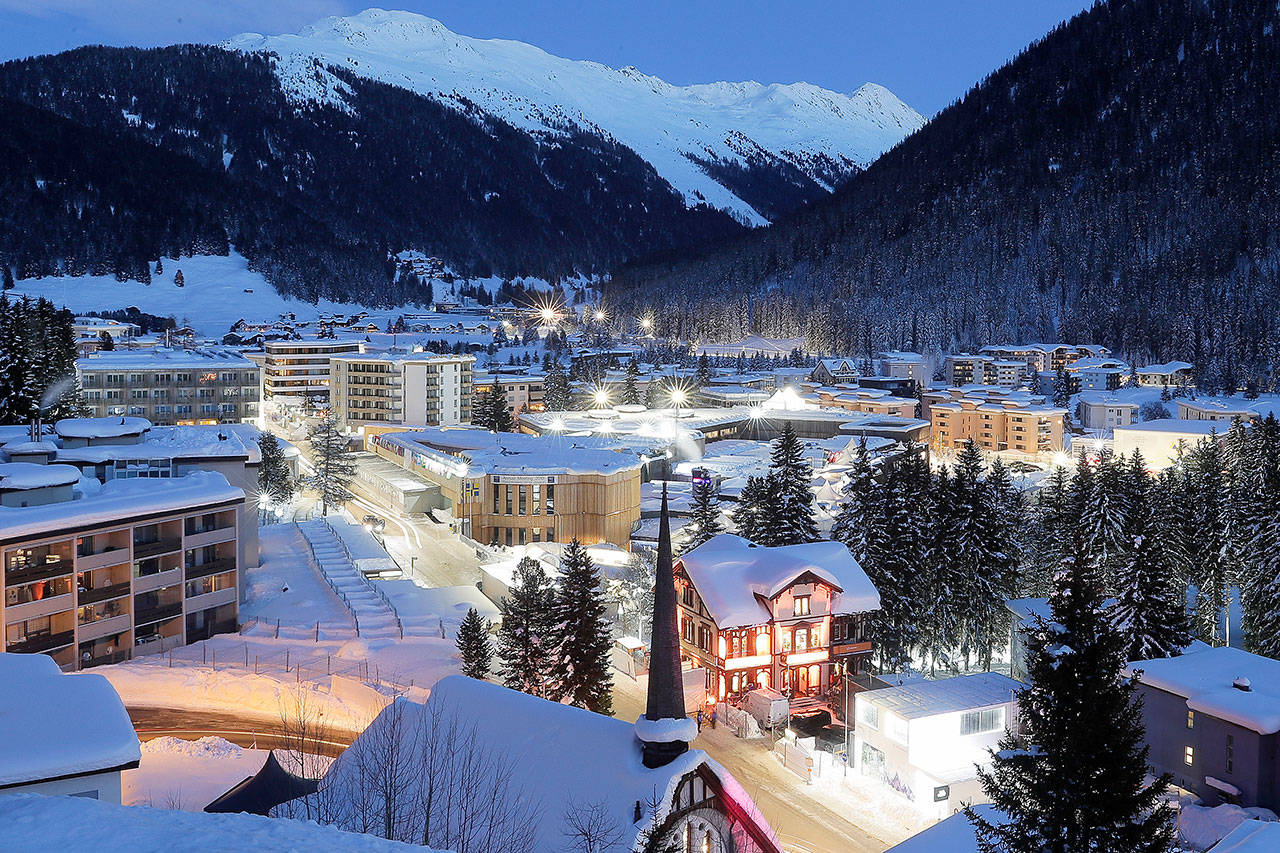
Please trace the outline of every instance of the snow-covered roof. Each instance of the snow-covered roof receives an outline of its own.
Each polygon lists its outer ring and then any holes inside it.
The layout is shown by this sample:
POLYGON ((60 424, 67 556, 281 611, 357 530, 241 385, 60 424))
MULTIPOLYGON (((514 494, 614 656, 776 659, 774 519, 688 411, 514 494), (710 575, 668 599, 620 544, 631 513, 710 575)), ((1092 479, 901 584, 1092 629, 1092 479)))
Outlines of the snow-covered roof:
POLYGON ((28 454, 51 453, 57 450, 57 444, 50 440, 31 441, 27 440, 15 440, 4 444, 0 448, 9 454, 28 454))
POLYGON ((1222 434, 1226 431, 1224 422, 1207 420, 1188 420, 1172 418, 1163 418, 1145 421, 1135 424, 1114 427, 1114 431, 1151 432, 1160 432, 1207 436, 1215 433, 1222 434))
POLYGON ((433 853, 430 848, 385 840, 375 835, 346 831, 305 821, 245 814, 211 814, 202 812, 119 805, 82 797, 20 794, 0 797, 0 847, 9 850, 163 851, 172 849, 293 851, 314 850, 350 853, 433 853))
POLYGON ((1185 698, 1189 709, 1204 713, 1265 735, 1280 732, 1280 661, 1229 647, 1207 647, 1175 657, 1132 662, 1128 666, 1129 671, 1141 670, 1141 682, 1185 698), (1240 689, 1235 683, 1248 684, 1249 690, 1240 689))
POLYGON ((120 768, 141 760, 139 741, 121 699, 107 679, 94 673, 64 675, 49 655, 0 653, 0 735, 0 786, 9 786, 120 768))
POLYGON ((467 477, 485 474, 510 475, 591 473, 608 474, 640 468, 643 462, 636 453, 621 448, 611 439, 589 436, 537 436, 520 433, 491 433, 485 430, 432 428, 411 432, 385 434, 377 438, 380 443, 401 446, 408 452, 436 451, 466 460, 467 477))
POLYGON ((1171 361, 1166 363, 1150 364, 1136 369, 1137 374, 1159 375, 1172 374, 1176 372, 1192 370, 1194 365, 1181 361, 1171 361))
POLYGON ((79 470, 73 466, 56 464, 47 465, 25 462, 0 463, 0 491, 33 489, 74 484, 79 481, 81 475, 79 470))
POLYGON ((220 348, 184 349, 156 347, 144 350, 119 350, 101 351, 77 360, 77 368, 81 370, 112 370, 223 369, 227 368, 242 369, 257 368, 254 363, 235 350, 220 348))
POLYGON ((1081 392, 1078 396, 1079 401, 1086 405, 1101 405, 1114 408, 1125 408, 1137 410, 1140 406, 1138 402, 1130 400, 1122 400, 1112 392, 1093 390, 1081 392))
POLYGON ((1013 701, 1015 691, 1023 687, 1021 682, 999 673, 985 672, 934 680, 924 680, 887 688, 862 692, 857 695, 857 702, 869 702, 907 719, 913 719, 988 707, 1013 701))
POLYGON ((59 461, 87 463, 101 463, 118 459, 199 459, 243 457, 250 465, 260 462, 259 431, 250 424, 222 424, 157 427, 152 427, 140 443, 116 445, 109 444, 59 449, 55 458, 59 461))
POLYGON ((197 471, 178 478, 161 478, 115 479, 101 485, 82 480, 78 499, 32 507, 18 508, 0 507, 0 540, 9 541, 35 536, 60 529, 88 527, 133 519, 155 513, 175 512, 245 499, 245 492, 231 486, 221 473, 197 471))
POLYGON ((117 438, 140 435, 152 427, 151 422, 145 418, 135 417, 103 417, 99 418, 64 418, 55 423, 55 430, 60 437, 88 439, 117 438))
POLYGON ((811 574, 836 588, 832 608, 833 614, 848 614, 879 610, 881 597, 862 568, 843 544, 829 540, 777 547, 760 546, 734 534, 720 534, 680 557, 680 561, 719 628, 746 627, 771 621, 770 611, 759 599, 773 599, 805 574, 811 574))
MULTIPOLYGON (((714 773, 729 795, 764 828, 766 824, 745 792, 729 773, 699 750, 689 750, 664 767, 653 769, 643 767, 641 746, 632 723, 461 676, 449 676, 436 683, 425 706, 402 698, 382 713, 333 765, 324 783, 340 796, 349 787, 362 788, 368 781, 359 768, 361 758, 398 724, 400 735, 417 752, 423 751, 421 725, 431 725, 433 711, 441 713, 440 726, 458 725, 452 738, 469 740, 469 729, 474 725, 475 741, 491 760, 504 762, 507 804, 521 806, 529 812, 535 850, 565 849, 565 810, 586 804, 601 808, 606 819, 623 829, 623 836, 600 853, 631 851, 647 820, 635 821, 636 802, 647 803, 656 795, 669 804, 676 784, 684 775, 704 765, 714 773)), ((408 766, 399 787, 410 800, 422 776, 408 766)))
MULTIPOLYGON (((978 853, 979 848, 975 829, 965 813, 959 812, 925 829, 888 850, 887 853, 978 853)), ((987 820, 992 820, 1000 814, 989 804, 974 805, 975 813, 987 820)))
POLYGON ((1274 853, 1280 849, 1280 822, 1251 819, 1242 822, 1213 848, 1213 853, 1274 853))

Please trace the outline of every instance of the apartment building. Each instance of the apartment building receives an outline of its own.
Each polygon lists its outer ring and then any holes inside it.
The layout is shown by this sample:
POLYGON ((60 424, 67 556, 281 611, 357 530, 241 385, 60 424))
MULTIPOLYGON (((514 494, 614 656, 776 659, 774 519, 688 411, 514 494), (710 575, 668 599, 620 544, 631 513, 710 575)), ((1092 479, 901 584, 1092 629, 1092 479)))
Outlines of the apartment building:
POLYGON ((438 355, 425 352, 409 353, 392 351, 378 354, 351 353, 332 356, 330 360, 330 408, 341 427, 356 430, 370 424, 408 424, 430 426, 453 426, 470 422, 472 405, 473 355, 438 355))
POLYGON ((1046 405, 1044 397, 1021 392, 1010 392, 993 388, 949 389, 950 401, 934 399, 930 402, 931 442, 936 451, 956 450, 970 440, 988 452, 1012 451, 1032 456, 1058 452, 1064 449, 1066 410, 1046 405))
POLYGON ((1137 403, 1123 400, 1103 392, 1087 391, 1081 394, 1077 408, 1080 422, 1085 429, 1109 431, 1117 427, 1130 426, 1134 421, 1134 416, 1140 407, 1137 403))
POLYGON ((885 391, 845 386, 834 387, 819 387, 801 394, 802 398, 810 401, 822 407, 840 409, 848 411, 905 418, 915 418, 918 400, 911 398, 906 398, 893 395, 885 391))
POLYGON ((1094 345, 1078 345, 1039 343, 1031 343, 1022 345, 991 345, 982 347, 978 353, 995 359, 1017 361, 1021 362, 1029 367, 1029 375, 1045 371, 1054 372, 1061 368, 1065 368, 1082 358, 1105 358, 1111 355, 1110 350, 1105 347, 1094 345))
POLYGON ((370 427, 365 433, 367 449, 397 464, 437 488, 441 514, 457 520, 458 531, 478 541, 512 546, 544 541, 564 542, 574 538, 587 545, 607 542, 629 549, 632 527, 639 519, 642 457, 611 439, 587 436, 537 436, 520 433, 492 433, 478 429, 430 429, 405 433, 370 427))
POLYGON ((1210 399, 1195 400, 1185 399, 1177 399, 1178 418, 1183 420, 1200 421, 1212 421, 1221 423, 1224 431, 1237 418, 1247 424, 1261 419, 1258 411, 1246 405, 1210 399))
POLYGON ((946 355, 945 359, 944 374, 948 384, 954 386, 995 384, 987 381, 988 366, 994 363, 994 357, 964 353, 946 355))
POLYGON ((1136 369, 1139 385, 1146 386, 1169 386, 1176 387, 1180 385, 1192 383, 1194 379, 1194 366, 1190 363, 1179 361, 1171 361, 1166 363, 1150 364, 1136 369))
POLYGON ((48 654, 63 670, 77 670, 165 650, 237 628, 239 564, 238 556, 239 512, 246 492, 230 485, 220 473, 199 471, 174 479, 119 479, 88 490, 80 483, 81 471, 70 464, 0 463, 0 556, 5 592, 0 617, 5 627, 5 651, 48 654))
POLYGON ((264 345, 264 356, 262 372, 262 394, 264 400, 282 403, 300 403, 307 401, 321 406, 329 401, 330 359, 337 355, 363 353, 365 348, 362 341, 350 340, 316 339, 312 340, 289 340, 267 341, 264 345))
POLYGON ((77 376, 81 389, 81 397, 89 415, 96 417, 143 417, 155 425, 183 425, 237 423, 258 417, 260 374, 259 367, 234 350, 219 348, 177 349, 159 347, 154 349, 101 351, 77 360, 77 376))
POLYGON ((859 564, 841 543, 826 541, 777 547, 760 546, 736 535, 720 534, 678 558, 675 565, 681 656, 707 671, 707 694, 716 700, 757 687, 769 687, 798 697, 828 691, 836 674, 859 675, 868 671, 872 647, 869 616, 880 608, 879 594, 859 564))
POLYGON ((506 400, 508 410, 514 414, 545 411, 545 380, 541 374, 524 372, 529 368, 509 372, 491 367, 487 372, 473 374, 473 399, 490 392, 496 388, 502 392, 506 400))

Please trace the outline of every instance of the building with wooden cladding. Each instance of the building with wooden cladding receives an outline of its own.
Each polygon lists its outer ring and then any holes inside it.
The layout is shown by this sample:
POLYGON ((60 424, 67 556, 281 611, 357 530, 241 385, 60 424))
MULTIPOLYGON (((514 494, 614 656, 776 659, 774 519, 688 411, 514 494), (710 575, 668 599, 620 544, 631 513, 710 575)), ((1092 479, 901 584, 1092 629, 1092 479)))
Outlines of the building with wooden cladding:
POLYGON ((839 542, 825 541, 777 547, 759 546, 733 534, 721 534, 680 557, 675 564, 682 656, 707 670, 707 695, 718 699, 756 687, 770 687, 794 696, 813 695, 829 690, 834 674, 860 675, 868 672, 872 646, 868 616, 880 608, 879 593, 845 546, 839 542))
POLYGON ((514 546, 543 541, 567 541, 576 537, 582 544, 611 543, 628 549, 633 526, 639 519, 641 470, 645 460, 634 451, 616 441, 590 436, 536 436, 520 433, 492 433, 479 429, 430 429, 397 432, 370 426, 365 429, 367 448, 379 456, 396 463, 440 489, 440 502, 459 523, 460 532, 480 542, 514 546))

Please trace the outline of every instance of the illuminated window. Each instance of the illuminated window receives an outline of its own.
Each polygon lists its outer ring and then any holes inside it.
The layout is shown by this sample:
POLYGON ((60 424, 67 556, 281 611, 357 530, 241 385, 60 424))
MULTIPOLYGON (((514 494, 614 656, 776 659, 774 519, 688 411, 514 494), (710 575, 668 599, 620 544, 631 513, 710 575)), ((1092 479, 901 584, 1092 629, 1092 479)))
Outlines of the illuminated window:
POLYGON ((1193 729, 1195 721, 1195 712, 1189 709, 1187 713, 1186 724, 1187 729, 1193 729))
POLYGON ((1194 750, 1192 746, 1189 745, 1184 748, 1184 763, 1189 766, 1193 765, 1194 761, 1194 750))
POLYGON ((806 595, 804 596, 796 596, 794 599, 794 616, 805 616, 810 614, 810 596, 806 595))

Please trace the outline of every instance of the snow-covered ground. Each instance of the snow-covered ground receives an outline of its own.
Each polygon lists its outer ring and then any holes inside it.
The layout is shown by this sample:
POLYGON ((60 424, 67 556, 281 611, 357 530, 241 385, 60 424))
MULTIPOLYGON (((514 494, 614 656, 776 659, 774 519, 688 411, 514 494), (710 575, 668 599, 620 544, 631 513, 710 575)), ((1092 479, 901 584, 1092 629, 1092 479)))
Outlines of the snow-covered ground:
POLYGON ((281 523, 261 527, 259 533, 260 567, 247 570, 245 578, 246 600, 241 606, 240 617, 242 624, 256 620, 265 625, 281 624, 282 628, 300 629, 320 623, 322 636, 354 637, 354 624, 344 604, 309 563, 309 548, 295 523, 281 523))
POLYGON ((142 757, 138 768, 124 772, 122 776, 122 796, 125 805, 144 805, 159 808, 199 811, 245 778, 256 774, 267 760, 268 751, 240 747, 218 737, 206 737, 191 741, 170 737, 161 737, 142 743, 142 757))

